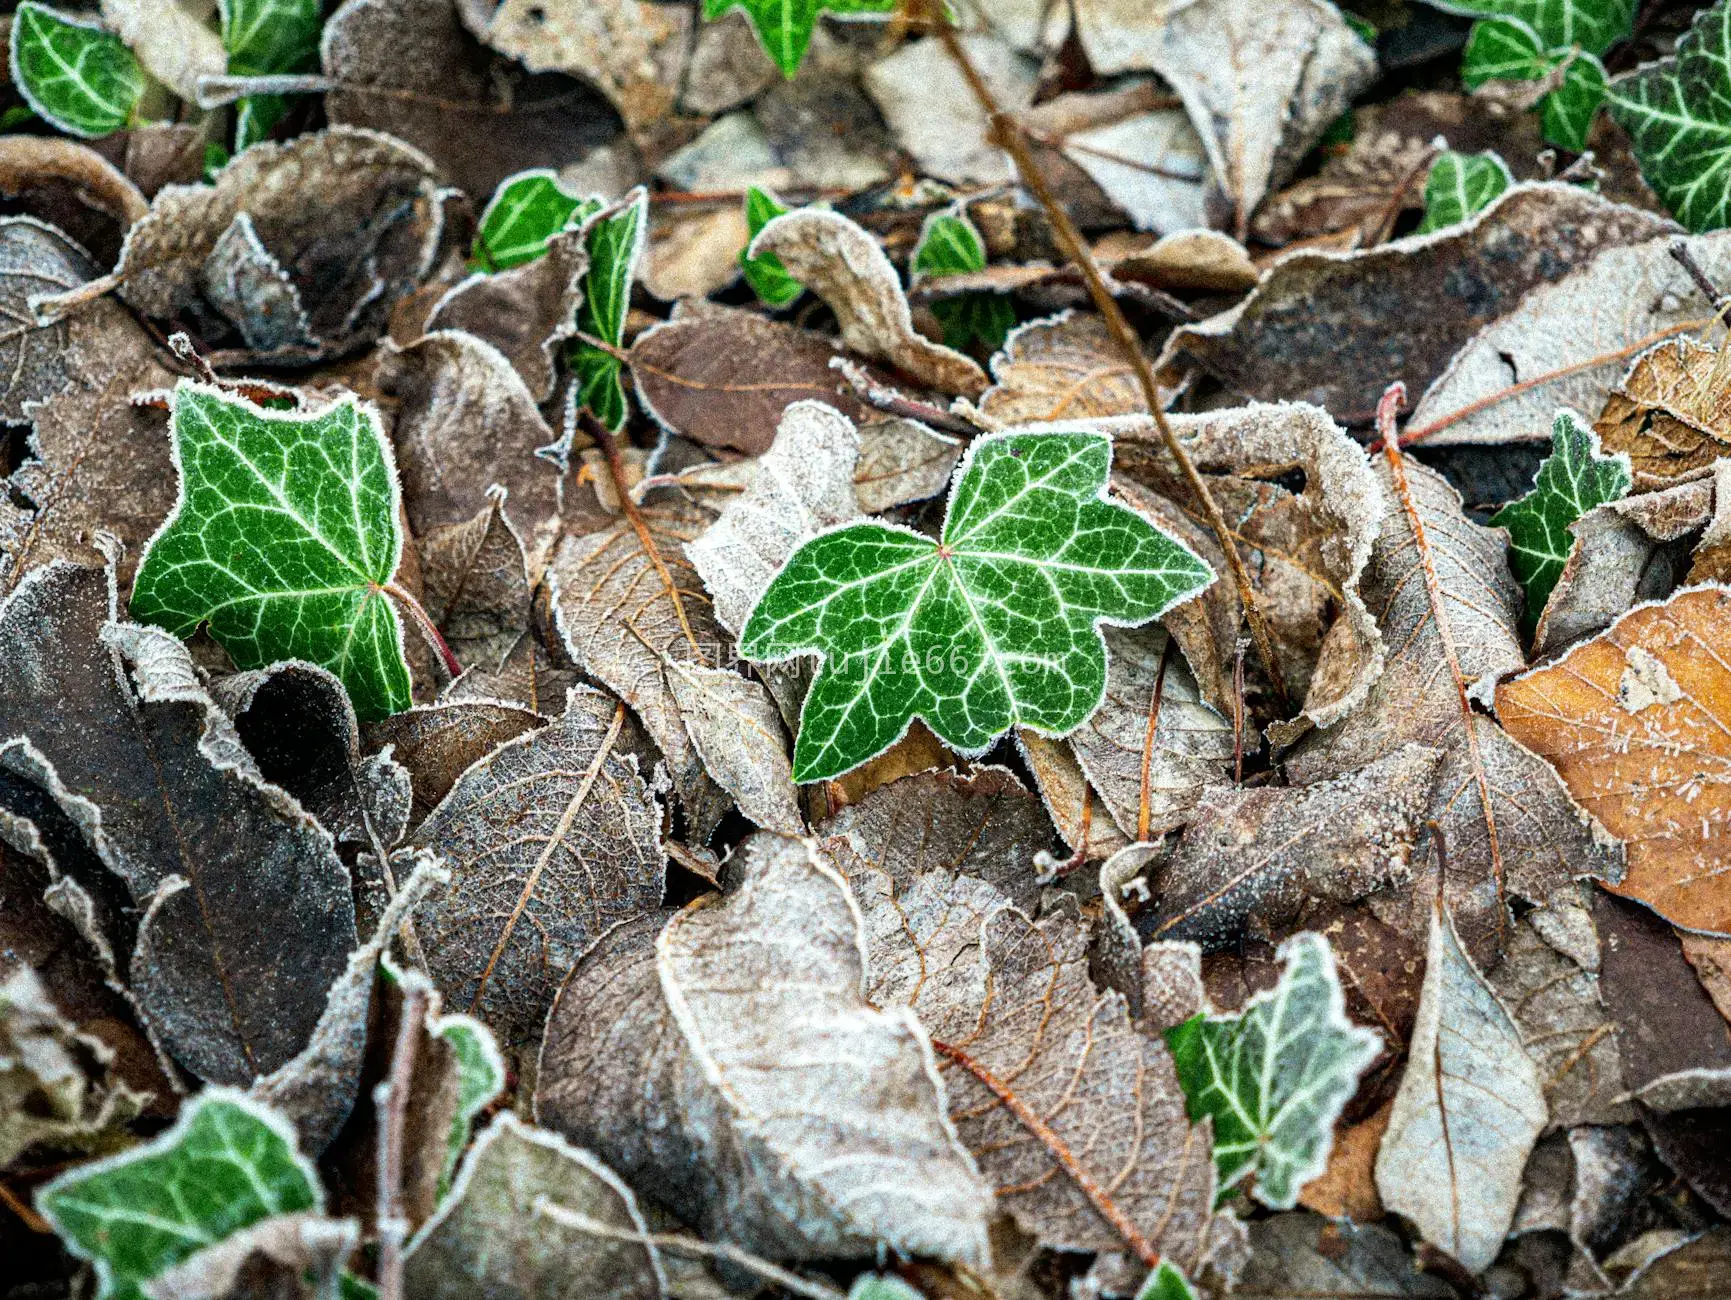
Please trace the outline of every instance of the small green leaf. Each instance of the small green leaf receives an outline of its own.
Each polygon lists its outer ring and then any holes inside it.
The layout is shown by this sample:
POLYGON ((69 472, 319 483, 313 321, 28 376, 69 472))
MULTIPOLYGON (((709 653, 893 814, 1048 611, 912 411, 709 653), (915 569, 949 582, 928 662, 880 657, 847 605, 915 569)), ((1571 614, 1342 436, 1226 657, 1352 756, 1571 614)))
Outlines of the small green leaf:
POLYGON ((1539 104, 1542 133, 1548 142, 1576 153, 1586 149, 1594 117, 1606 98, 1607 76, 1603 63, 1594 54, 1582 53, 1574 58, 1565 69, 1562 85, 1544 97, 1539 104))
MULTIPOLYGON (((222 41, 228 54, 227 71, 236 76, 262 76, 308 72, 317 68, 319 39, 322 27, 322 6, 320 0, 219 0, 222 41)), ((264 139, 287 110, 288 100, 278 95, 245 97, 236 104, 236 152, 264 139)))
POLYGON ((186 638, 203 622, 240 668, 255 668, 286 659, 308 659, 342 679, 361 721, 374 721, 410 705, 410 680, 397 613, 383 589, 394 577, 402 549, 397 475, 376 414, 350 397, 315 415, 267 411, 216 389, 183 381, 174 392, 171 429, 180 479, 178 503, 141 558, 131 603, 132 616, 186 638))
POLYGON ((1632 30, 1637 0, 1430 0, 1435 7, 1480 18, 1511 18, 1521 21, 1533 30, 1545 48, 1566 50, 1578 46, 1586 53, 1601 55, 1613 44, 1627 37, 1632 30))
POLYGON ((770 220, 790 210, 766 189, 753 186, 748 189, 744 204, 748 230, 747 248, 739 252, 739 264, 745 279, 762 302, 773 308, 783 308, 795 301, 803 291, 803 286, 787 273, 779 257, 773 253, 764 253, 754 257, 748 255, 749 244, 770 220))
POLYGON ((1487 206, 1513 184, 1512 174, 1499 155, 1491 151, 1469 154, 1448 150, 1438 156, 1430 171, 1425 190, 1425 216, 1416 233, 1426 233, 1461 223, 1487 206))
POLYGON ((1628 455, 1602 456, 1597 433, 1572 410, 1559 410, 1553 422, 1551 454, 1540 467, 1531 493, 1502 507, 1489 522, 1508 529, 1511 543, 1510 564, 1526 595, 1523 630, 1530 638, 1571 552, 1574 540, 1568 527, 1593 507, 1622 498, 1633 483, 1628 455))
POLYGON ((506 1080, 503 1061, 490 1031, 481 1022, 465 1015, 453 1014, 440 1017, 433 1026, 434 1035, 444 1039, 456 1058, 458 1069, 458 1101, 449 1136, 447 1157, 440 1183, 441 1196, 449 1190, 459 1160, 468 1143, 475 1118, 503 1092, 506 1080))
POLYGON ((1540 81, 1562 68, 1562 84, 1542 97, 1538 105, 1544 137, 1551 143, 1575 151, 1584 150, 1593 118, 1606 93, 1606 73, 1596 55, 1569 47, 1548 48, 1530 25, 1516 18, 1491 18, 1473 25, 1463 57, 1462 82, 1470 91, 1491 80, 1540 81))
POLYGON ((26 105, 19 104, 10 106, 0 113, 0 132, 8 132, 17 130, 38 117, 33 110, 26 105))
MULTIPOLYGON (((590 217, 585 227, 589 266, 583 281, 584 299, 578 310, 578 330, 616 348, 622 348, 631 289, 647 231, 647 195, 638 189, 618 210, 590 217)), ((622 377, 622 358, 611 352, 580 341, 572 345, 571 362, 578 381, 580 400, 602 425, 615 432, 624 426, 629 413, 622 377)))
POLYGON ((501 182, 481 217, 471 257, 478 270, 493 272, 532 261, 545 253, 549 241, 558 233, 576 228, 601 208, 601 200, 570 195, 560 186, 556 173, 548 169, 536 169, 518 173, 501 182))
POLYGON ((1286 965, 1278 986, 1252 998, 1239 1013, 1228 1016, 1198 1015, 1166 1032, 1192 1121, 1213 1117, 1215 1158, 1222 1194, 1254 1174, 1256 1198, 1273 1209, 1291 1209, 1305 1183, 1323 1171, 1331 1144, 1333 1123, 1355 1091, 1360 1075, 1382 1050, 1379 1034, 1348 1021, 1331 951, 1322 935, 1306 932, 1288 938, 1278 953, 1286 965))
POLYGON ((1678 40, 1675 56, 1647 64, 1610 84, 1608 95, 1611 115, 1630 135, 1632 148, 1647 181, 1682 225, 1697 233, 1731 224, 1731 0, 1722 0, 1696 16, 1692 28, 1678 40))
POLYGON ((1369 20, 1360 15, 1349 12, 1343 11, 1341 15, 1345 22, 1364 43, 1374 48, 1377 41, 1378 31, 1375 25, 1369 20))
MULTIPOLYGON (((976 272, 986 268, 987 256, 982 237, 961 206, 933 213, 926 222, 909 264, 915 276, 937 277, 976 272)), ((1014 306, 1007 295, 988 291, 975 291, 932 302, 932 310, 943 329, 944 343, 953 348, 966 348, 977 339, 993 350, 1001 347, 1008 333, 1018 323, 1014 306)))
POLYGON ((764 49, 789 80, 793 78, 809 46, 819 13, 826 11, 842 17, 869 17, 886 16, 895 10, 898 0, 704 0, 703 15, 706 20, 715 20, 737 7, 745 12, 764 49))
POLYGON ((848 1300, 923 1300, 921 1293, 908 1284, 897 1278, 874 1274, 869 1274, 858 1277, 849 1289, 848 1300))
POLYGON ((94 1261, 101 1299, 140 1300, 140 1284, 237 1231, 272 1215, 323 1209, 323 1193, 312 1164, 299 1154, 291 1126, 233 1089, 209 1088, 185 1103, 175 1124, 150 1142, 116 1156, 74 1168, 38 1190, 37 1207, 76 1257, 94 1261))
POLYGON ((95 23, 70 17, 30 0, 23 0, 15 11, 10 43, 11 77, 32 109, 59 129, 84 138, 101 137, 131 125, 146 87, 145 73, 130 49, 116 36, 95 23))
POLYGON ((214 180, 215 175, 228 164, 232 156, 227 148, 217 141, 206 141, 203 153, 203 173, 207 181, 214 180))
POLYGON ((930 307, 943 330, 943 342, 952 348, 963 349, 978 341, 993 352, 1002 347, 1008 335, 1019 324, 1014 305, 1008 295, 982 290, 934 301, 930 307))
POLYGON ((1195 1293, 1182 1272, 1170 1262, 1163 1261, 1149 1276, 1137 1296, 1137 1300, 1196 1300, 1195 1293))
POLYGON ((1057 736, 1080 726, 1100 704, 1105 690, 1106 654, 1099 624, 1143 624, 1207 586, 1214 578, 1206 563, 1136 513, 1106 498, 1111 441, 1094 432, 994 434, 974 441, 958 470, 940 540, 873 521, 844 525, 805 541, 779 572, 747 619, 740 645, 744 656, 764 662, 817 653, 823 660, 802 710, 793 763, 795 781, 826 780, 856 767, 895 743, 916 716, 956 750, 978 755, 1016 724, 1057 736))

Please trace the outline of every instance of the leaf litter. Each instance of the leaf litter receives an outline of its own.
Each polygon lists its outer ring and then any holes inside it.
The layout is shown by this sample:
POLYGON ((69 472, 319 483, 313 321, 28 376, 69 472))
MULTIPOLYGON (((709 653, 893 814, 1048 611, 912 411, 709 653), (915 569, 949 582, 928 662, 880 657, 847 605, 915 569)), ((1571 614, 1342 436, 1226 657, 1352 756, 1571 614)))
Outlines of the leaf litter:
POLYGON ((0 1253, 29 1294, 136 1297, 797 1296, 831 1300, 1711 1295, 1728 1257, 1731 967, 1725 800, 1731 417, 1724 404, 1731 181, 1721 159, 1731 2, 1371 0, 721 3, 227 0, 215 9, 127 0, 80 13, 28 1, 12 17, 0 141, 0 1253))

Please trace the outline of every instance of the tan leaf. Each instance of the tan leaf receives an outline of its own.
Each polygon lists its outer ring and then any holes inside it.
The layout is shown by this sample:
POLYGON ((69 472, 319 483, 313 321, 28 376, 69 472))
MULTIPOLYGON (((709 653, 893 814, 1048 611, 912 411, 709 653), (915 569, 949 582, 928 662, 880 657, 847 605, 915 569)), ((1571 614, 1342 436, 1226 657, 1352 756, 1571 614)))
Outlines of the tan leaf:
POLYGON ((1090 417, 1119 416, 1147 410, 1135 375, 1099 315, 1066 312, 1051 320, 1032 322, 1013 331, 991 363, 994 383, 979 402, 982 412, 992 420, 1007 426, 1090 417))
POLYGON ((661 211, 654 213, 637 277, 650 294, 669 303, 688 298, 702 299, 730 285, 740 274, 738 260, 749 240, 749 227, 741 205, 707 209, 661 211))
POLYGON ((1627 452, 1636 475, 1661 480, 1673 480, 1708 465, 1731 450, 1731 400, 1725 380, 1726 354, 1688 336, 1664 342, 1641 354, 1605 400, 1603 411, 1594 426, 1607 453, 1627 452))
MULTIPOLYGON (((62 136, 45 137, 11 133, 0 138, 0 193, 17 202, 22 211, 40 214, 103 265, 112 263, 127 229, 148 210, 148 203, 134 181, 94 149, 62 136)), ((71 282, 37 290, 50 292, 74 287, 71 282)))
POLYGON ((150 75, 165 85, 184 101, 197 102, 199 78, 226 73, 228 59, 221 38, 190 9, 175 0, 101 0, 100 9, 104 24, 129 46, 150 75))
POLYGON ((1497 714, 1509 733, 1553 764, 1576 799, 1628 848, 1628 872, 1615 891, 1650 906, 1673 923, 1692 929, 1731 934, 1731 877, 1725 869, 1731 846, 1731 747, 1725 739, 1731 702, 1731 673, 1720 651, 1731 634, 1731 589, 1715 585, 1681 590, 1662 603, 1637 606, 1593 640, 1497 688, 1497 714))
POLYGON ((762 685, 731 670, 678 661, 667 662, 667 680, 684 725, 710 777, 735 800, 741 813, 756 826, 796 836, 805 830, 796 795, 787 740, 776 705, 762 685))
POLYGON ((1025 728, 1016 733, 1017 747, 1035 779, 1040 796, 1063 841, 1074 851, 1074 865, 1108 859, 1131 844, 1115 823, 1100 796, 1094 791, 1068 740, 1046 737, 1025 728))
POLYGON ((1183 110, 1170 108, 1132 114, 1115 121, 1065 135, 1062 154, 1090 177, 1125 214, 1136 230, 1184 231, 1207 225, 1204 184, 1209 176, 1209 159, 1203 143, 1183 110))
POLYGON ((369 725, 365 734, 369 750, 391 746, 395 759, 410 771, 413 791, 413 821, 418 824, 445 796, 467 768, 506 743, 547 722, 534 712, 497 701, 457 700, 426 706, 419 706, 369 725))
POLYGON ((942 393, 976 397, 987 385, 986 376, 969 357, 926 339, 914 330, 908 303, 894 268, 874 237, 850 220, 834 211, 805 208, 775 218, 761 230, 748 249, 752 256, 772 253, 779 257, 788 273, 820 296, 836 314, 843 343, 863 357, 885 361, 917 382, 942 393))
POLYGON ((310 1210, 268 1216, 196 1251, 182 1261, 140 1285, 139 1292, 149 1300, 242 1300, 267 1294, 275 1300, 312 1300, 337 1288, 346 1261, 360 1242, 360 1224, 352 1219, 332 1220, 310 1210))
POLYGON ((960 439, 935 431, 915 420, 897 418, 866 423, 859 427, 861 447, 855 471, 854 490, 859 510, 866 514, 878 514, 898 506, 938 497, 947 487, 965 445, 960 439))
POLYGON ((1693 967, 1703 987, 1727 1022, 1731 1022, 1731 940, 1709 938, 1680 931, 1678 936, 1685 956, 1693 967))
POLYGON ((944 1112, 944 1095, 926 1033, 908 1009, 878 1010, 864 998, 867 951, 859 913, 843 879, 802 841, 759 833, 734 855, 730 892, 698 901, 660 927, 655 917, 615 929, 575 968, 549 1020, 535 1104, 540 1121, 593 1149, 645 1195, 654 1197, 707 1236, 783 1259, 869 1258, 882 1248, 977 1264, 984 1261, 991 1196, 944 1112))
POLYGON ((504 1042, 518 1043, 538 1030, 560 984, 580 954, 611 926, 660 907, 664 878, 660 808, 620 738, 627 720, 624 707, 597 690, 574 688, 564 713, 550 725, 508 742, 467 770, 408 842, 408 849, 435 853, 449 865, 452 883, 420 904, 414 919, 431 975, 451 1006, 484 1016, 504 1042))
MULTIPOLYGON (((1443 752, 1425 817, 1437 821, 1448 860, 1443 892, 1469 946, 1491 962, 1508 923, 1508 893, 1541 903, 1577 876, 1616 877, 1619 857, 1595 838, 1594 830, 1547 764, 1515 741, 1473 705, 1499 678, 1525 666, 1516 631, 1516 589, 1505 560, 1506 534, 1476 526, 1463 515, 1459 496, 1440 475, 1395 453, 1378 461, 1378 476, 1388 496, 1388 513, 1366 570, 1363 591, 1388 649, 1388 663, 1362 707, 1328 730, 1305 737, 1288 761, 1289 774, 1301 784, 1349 772, 1414 742, 1443 752)), ((1421 930, 1436 884, 1437 848, 1427 840, 1425 856, 1417 861, 1406 928, 1421 930)))
MULTIPOLYGON (((910 154, 921 173, 957 185, 1003 183, 1013 179, 1015 172, 1005 152, 989 141, 987 117, 964 76, 936 38, 908 42, 864 70, 862 82, 903 149, 910 154)), ((978 31, 961 37, 966 54, 1005 112, 1018 112, 1033 100, 1038 68, 989 31, 978 31)))
POLYGON ((503 513, 507 495, 500 490, 470 521, 433 527, 415 539, 421 568, 423 605, 462 665, 497 674, 524 641, 532 638, 530 581, 522 544, 503 513))
POLYGON ((1325 1172, 1305 1185, 1298 1200, 1306 1208, 1328 1217, 1349 1219, 1356 1223, 1374 1222, 1385 1215, 1375 1183, 1374 1168, 1377 1153, 1388 1126, 1393 1104, 1385 1104, 1368 1118, 1355 1124, 1337 1126, 1325 1172))

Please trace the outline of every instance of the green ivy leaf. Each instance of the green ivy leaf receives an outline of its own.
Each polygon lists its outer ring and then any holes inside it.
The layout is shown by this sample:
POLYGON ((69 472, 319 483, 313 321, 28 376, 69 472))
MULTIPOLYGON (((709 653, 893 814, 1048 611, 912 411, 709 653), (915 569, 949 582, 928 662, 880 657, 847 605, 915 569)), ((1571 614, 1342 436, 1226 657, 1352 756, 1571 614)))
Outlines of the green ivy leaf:
POLYGON ((849 1289, 848 1300, 923 1300, 922 1294, 898 1278, 870 1273, 857 1278, 849 1289))
POLYGON ((873 521, 844 525, 801 544, 746 619, 740 652, 762 662, 815 653, 823 659, 802 711, 793 764, 796 782, 828 779, 856 767, 895 743, 916 716, 956 750, 978 755, 1016 724, 1054 735, 1074 730, 1098 708, 1105 689, 1106 655, 1099 624, 1144 624, 1214 579, 1206 563, 1132 511, 1105 498, 1112 447, 1105 435, 1089 432, 995 434, 974 441, 958 470, 940 540, 873 521))
POLYGON ((343 681, 361 721, 373 721, 410 706, 410 681, 397 614, 383 589, 394 577, 403 545, 398 513, 399 488, 392 460, 376 415, 350 397, 315 415, 268 411, 218 390, 184 381, 174 391, 171 429, 181 484, 176 508, 143 553, 131 602, 132 616, 185 638, 203 622, 240 668, 254 668, 285 659, 305 659, 327 668, 343 681))
MULTIPOLYGON (((959 206, 933 213, 926 221, 909 264, 914 276, 938 277, 984 270, 988 260, 982 237, 963 209, 959 206)), ((1009 331, 1018 323, 1014 307, 1008 295, 981 290, 934 301, 930 307, 943 329, 945 344, 961 350, 977 340, 994 350, 1001 347, 1009 331)))
POLYGON ((819 13, 825 11, 842 17, 864 17, 885 16, 895 11, 897 0, 704 0, 703 15, 706 20, 716 20, 737 7, 745 12, 764 49, 789 81, 793 78, 809 46, 819 13))
POLYGON ((1563 67, 1561 84, 1538 101, 1543 133, 1548 142, 1577 152, 1585 148, 1594 115, 1605 96, 1607 80, 1604 68, 1596 55, 1569 47, 1547 47, 1531 26, 1518 18, 1491 18, 1473 25, 1463 57, 1462 81, 1470 91, 1491 80, 1542 80, 1563 67))
POLYGON ((472 251, 472 262, 478 270, 494 272, 532 261, 545 253, 549 241, 558 233, 577 228, 602 208, 602 200, 571 195, 560 186, 556 173, 547 168, 520 172, 502 181, 482 214, 472 251))
POLYGON ((129 48, 116 36, 95 23, 70 17, 30 0, 23 0, 15 10, 10 43, 11 78, 31 108, 54 126, 73 135, 88 138, 103 136, 131 125, 146 87, 146 74, 129 48))
POLYGON ((1137 1300, 1196 1300, 1195 1293, 1182 1272, 1170 1262, 1162 1261, 1150 1274, 1137 1296, 1137 1300))
MULTIPOLYGON (((622 348, 630 293, 647 231, 647 194, 639 188, 618 210, 590 217, 585 228, 589 267, 584 278, 584 299, 578 310, 578 330, 616 348, 622 348)), ((609 430, 623 429, 629 413, 622 377, 622 359, 616 354, 580 341, 572 344, 571 363, 578 381, 580 402, 609 430)))
POLYGON ((1380 1035, 1348 1021, 1332 954, 1323 936, 1306 932, 1287 939, 1278 953, 1286 965, 1277 987, 1253 997, 1237 1015, 1198 1015, 1166 1032, 1192 1121, 1213 1117, 1215 1158, 1222 1193, 1254 1174, 1256 1198, 1275 1210, 1292 1208, 1303 1185, 1323 1170, 1331 1144, 1333 1123, 1355 1091, 1359 1077, 1381 1050, 1380 1035))
POLYGON ((795 301, 803 291, 803 286, 789 274, 777 254, 767 252, 754 257, 748 255, 750 243, 770 220, 790 210, 767 190, 753 186, 748 189, 744 202, 744 211, 748 227, 747 247, 740 252, 738 258, 744 278, 762 302, 771 308, 783 308, 795 301))
POLYGON ((1480 18, 1509 18, 1521 21, 1533 30, 1546 48, 1566 50, 1578 46, 1586 53, 1602 56, 1613 43, 1630 36, 1638 0, 1430 0, 1435 7, 1480 18))
MULTIPOLYGON (((228 54, 227 71, 236 76, 261 76, 309 72, 317 68, 319 39, 322 27, 322 6, 320 0, 219 0, 222 41, 228 54)), ((265 138, 287 109, 288 100, 281 95, 248 96, 237 102, 235 150, 240 151, 265 138)))
POLYGON ((1628 133, 1643 176, 1681 224, 1697 233, 1731 224, 1731 2, 1722 0, 1697 16, 1690 30, 1679 39, 1674 56, 1645 65, 1611 84, 1608 93, 1611 115, 1628 133))
POLYGON ((1622 498, 1633 484, 1628 455, 1603 456, 1597 433, 1572 410, 1559 410, 1553 422, 1551 455, 1540 465, 1532 492, 1502 507, 1489 522, 1508 529, 1511 541, 1510 564, 1527 597, 1522 621, 1524 634, 1530 637, 1569 557, 1574 541, 1568 527, 1593 507, 1622 498))
POLYGON ((475 1118, 503 1092, 506 1080, 503 1061, 490 1031, 479 1021, 465 1015, 453 1014, 440 1017, 435 1023, 433 1032, 447 1043, 456 1059, 458 1068, 458 1101, 449 1136, 446 1163, 440 1179, 440 1196, 449 1190, 459 1159, 467 1146, 475 1118))
POLYGON ((1512 174, 1499 155, 1491 151, 1469 154, 1448 150, 1437 157, 1428 176, 1425 192, 1425 216, 1416 233, 1426 233, 1461 223, 1490 204, 1513 184, 1512 174))
POLYGON ((299 1153, 291 1126, 233 1089, 210 1088, 185 1103, 175 1124, 152 1141, 114 1157, 76 1167, 38 1190, 37 1207, 75 1256, 95 1262, 101 1300, 141 1300, 141 1285, 202 1249, 271 1215, 323 1209, 323 1193, 312 1164, 299 1153))

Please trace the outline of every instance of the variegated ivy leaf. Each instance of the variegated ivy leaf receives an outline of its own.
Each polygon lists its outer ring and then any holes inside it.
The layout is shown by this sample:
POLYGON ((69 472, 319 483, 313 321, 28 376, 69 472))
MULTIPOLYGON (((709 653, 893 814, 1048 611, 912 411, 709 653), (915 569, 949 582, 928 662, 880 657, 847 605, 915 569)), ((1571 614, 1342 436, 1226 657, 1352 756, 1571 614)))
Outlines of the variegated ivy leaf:
POLYGON ((1238 1014, 1224 1016, 1197 1015, 1166 1032, 1193 1122, 1211 1116, 1214 1128, 1214 1154, 1222 1192, 1253 1176, 1255 1197, 1273 1209, 1291 1209, 1305 1183, 1323 1171, 1331 1145, 1333 1125, 1365 1070, 1382 1049, 1379 1034, 1348 1021, 1332 954, 1322 935, 1306 932, 1291 937, 1279 950, 1285 966, 1278 986, 1250 999, 1238 1014))
POLYGON ((1448 150, 1437 156, 1428 177, 1425 192, 1425 215, 1416 233, 1426 233, 1461 223, 1488 205, 1513 184, 1512 174, 1500 156, 1492 151, 1469 154, 1448 150))
POLYGON ((578 227, 602 207, 601 199, 574 196, 563 190, 554 171, 543 168, 520 172, 502 181, 481 216, 471 256, 474 267, 493 273, 540 258, 555 235, 578 227))
POLYGON ((266 410, 216 389, 183 381, 173 395, 171 428, 180 480, 179 501, 142 556, 131 601, 132 616, 185 638, 203 624, 243 670, 289 659, 305 659, 328 669, 343 682, 361 722, 375 721, 410 705, 410 678, 397 614, 385 590, 395 576, 402 549, 398 478, 376 414, 350 397, 315 415, 266 410))
POLYGON ((737 7, 745 12, 764 49, 789 80, 793 78, 809 46, 819 13, 826 12, 842 17, 855 18, 882 17, 894 12, 898 0, 704 0, 703 15, 706 20, 716 20, 737 7))
POLYGON ((1553 423, 1551 455, 1541 465, 1532 491, 1498 510, 1489 523, 1507 528, 1510 536, 1510 564, 1525 593, 1523 632, 1530 637, 1572 551, 1574 539, 1568 528, 1591 508, 1623 497, 1633 482, 1628 454, 1602 455, 1598 434, 1573 411, 1559 409, 1553 423))
POLYGON ((1149 1275, 1137 1296, 1137 1300, 1196 1300, 1196 1295, 1182 1271, 1168 1261, 1162 1261, 1149 1275))
POLYGON ((1723 0, 1697 15, 1690 30, 1680 38, 1674 56, 1645 65, 1613 82, 1608 92, 1611 116, 1627 130, 1643 176, 1683 226, 1698 233, 1731 224, 1731 0, 1723 0))
POLYGON ((141 1284, 236 1232, 275 1214, 323 1210, 323 1192, 312 1164, 299 1153, 292 1127, 277 1115, 228 1089, 210 1088, 185 1103, 176 1124, 150 1142, 108 1159, 78 1166, 39 1189, 36 1206, 75 1256, 95 1263, 99 1300, 142 1300, 141 1284))
POLYGON ((1492 18, 1473 25, 1463 57, 1462 82, 1471 91, 1490 81, 1540 81, 1559 74, 1562 82, 1542 97, 1538 104, 1544 137, 1551 143, 1575 151, 1584 150, 1594 115, 1605 96, 1607 79, 1604 67, 1596 55, 1573 47, 1549 47, 1528 23, 1516 18, 1492 18))
MULTIPOLYGON (((220 0, 221 35, 228 56, 227 71, 235 76, 263 76, 309 72, 316 69, 323 14, 320 0, 220 0)), ((247 96, 236 103, 235 151, 240 151, 265 138, 287 108, 287 99, 279 95, 247 96)))
POLYGON ((1602 56, 1612 44, 1628 36, 1632 29, 1637 0, 1429 0, 1435 7, 1480 18, 1514 18, 1530 26, 1548 49, 1567 49, 1578 46, 1586 53, 1602 56))
POLYGON ((748 254, 750 243, 770 220, 789 211, 771 192, 753 185, 748 189, 744 202, 744 211, 748 227, 747 247, 741 250, 738 257, 743 276, 761 301, 771 308, 787 307, 803 293, 803 286, 789 274, 777 254, 766 252, 754 257, 748 254))
POLYGON ((121 39, 95 23, 71 17, 29 0, 24 0, 15 10, 10 39, 10 76, 32 109, 57 128, 85 139, 107 135, 132 124, 148 81, 140 63, 121 39))
POLYGON ((746 657, 765 662, 814 653, 824 660, 803 706, 792 768, 799 783, 831 778, 858 766, 895 743, 917 716, 955 750, 978 755, 1016 724, 1055 736, 1077 728, 1100 706, 1106 683, 1106 652, 1099 624, 1143 624, 1207 586, 1214 577, 1205 562, 1134 512, 1105 498, 1112 444, 1097 432, 1003 433, 975 440, 960 465, 939 539, 872 521, 844 525, 805 541, 776 576, 747 619, 739 648, 746 657))
MULTIPOLYGON (((982 271, 987 266, 987 254, 981 235, 960 205, 933 213, 925 223, 909 265, 914 277, 938 277, 982 271)), ((944 342, 950 347, 964 349, 977 340, 993 351, 1001 347, 1008 333, 1018 323, 1014 307, 1008 295, 985 291, 976 291, 933 301, 930 307, 943 329, 944 342)))
MULTIPOLYGON (((590 264, 583 281, 583 300, 578 310, 578 331, 616 349, 622 347, 630 293, 647 233, 647 194, 639 188, 618 208, 590 217, 583 227, 590 264)), ((622 380, 622 360, 619 354, 580 340, 572 344, 571 364, 578 381, 580 401, 602 425, 615 432, 623 427, 630 413, 622 380)))

